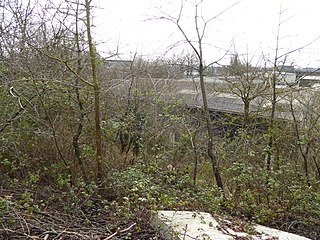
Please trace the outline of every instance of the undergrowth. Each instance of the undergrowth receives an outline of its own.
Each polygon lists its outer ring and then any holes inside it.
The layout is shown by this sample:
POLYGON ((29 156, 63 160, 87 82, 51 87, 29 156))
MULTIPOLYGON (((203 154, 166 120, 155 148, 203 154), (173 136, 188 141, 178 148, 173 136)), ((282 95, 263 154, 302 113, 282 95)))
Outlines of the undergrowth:
MULTIPOLYGON (((253 171, 249 166, 236 164, 223 171, 224 176, 229 175, 234 177, 229 178, 225 192, 219 191, 206 174, 198 174, 198 185, 193 185, 192 166, 182 166, 176 169, 166 168, 167 163, 158 158, 148 162, 139 161, 121 170, 114 171, 100 183, 93 182, 86 182, 81 178, 74 179, 67 172, 54 175, 50 182, 43 180, 47 173, 38 171, 25 173, 23 179, 11 178, 7 175, 2 175, 3 182, 0 194, 0 218, 3 229, 16 229, 21 221, 22 216, 27 223, 29 218, 37 218, 48 212, 56 217, 64 219, 62 222, 68 221, 77 227, 81 225, 107 226, 109 234, 119 229, 138 222, 134 232, 138 238, 129 237, 126 239, 138 239, 142 236, 151 235, 160 238, 155 230, 148 224, 152 210, 185 210, 204 211, 216 215, 241 218, 245 221, 259 223, 306 236, 315 239, 319 239, 320 225, 320 204, 319 181, 315 179, 311 179, 307 182, 289 166, 283 166, 271 174, 262 169, 253 171)), ((49 226, 43 226, 43 232, 48 231, 49 226)))

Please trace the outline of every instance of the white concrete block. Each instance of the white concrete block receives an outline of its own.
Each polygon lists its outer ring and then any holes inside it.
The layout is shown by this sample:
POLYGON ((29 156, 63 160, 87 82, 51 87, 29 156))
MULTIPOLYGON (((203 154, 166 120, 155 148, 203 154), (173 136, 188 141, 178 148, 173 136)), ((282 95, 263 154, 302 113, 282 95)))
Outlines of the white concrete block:
POLYGON ((179 211, 160 211, 152 218, 155 225, 160 227, 160 231, 165 238, 169 240, 195 240, 193 239, 202 240, 233 240, 233 238, 229 235, 224 234, 218 230, 219 223, 208 213, 201 212, 179 211))
POLYGON ((311 240, 311 239, 294 234, 271 228, 264 226, 260 225, 256 225, 255 228, 256 231, 264 235, 275 237, 279 238, 277 239, 280 240, 311 240))
POLYGON ((307 238, 293 234, 259 225, 254 226, 259 235, 251 236, 249 234, 241 232, 236 232, 228 227, 222 231, 217 221, 209 213, 185 211, 158 211, 153 214, 152 220, 152 224, 158 228, 159 228, 161 234, 168 240, 231 240, 239 238, 245 238, 247 237, 256 240, 268 240, 272 239, 285 240, 312 240, 307 238))

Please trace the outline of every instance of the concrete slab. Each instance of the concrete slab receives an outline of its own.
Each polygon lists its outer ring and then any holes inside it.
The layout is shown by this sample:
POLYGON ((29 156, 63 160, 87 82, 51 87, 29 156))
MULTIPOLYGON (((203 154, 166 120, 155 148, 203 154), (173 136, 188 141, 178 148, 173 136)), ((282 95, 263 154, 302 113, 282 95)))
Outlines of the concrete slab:
POLYGON ((261 235, 251 236, 246 233, 240 232, 236 232, 229 228, 225 229, 221 228, 219 223, 208 213, 203 212, 181 211, 158 211, 153 214, 152 220, 152 224, 159 229, 161 234, 168 240, 230 240, 242 238, 246 239, 263 240, 269 240, 273 239, 284 240, 312 240, 310 239, 293 234, 259 225, 255 226, 256 231, 261 235))
POLYGON ((304 237, 294 234, 286 232, 260 225, 256 225, 255 228, 256 231, 264 235, 275 237, 277 237, 278 240, 311 240, 308 238, 304 237))
POLYGON ((219 223, 208 213, 201 212, 181 211, 160 211, 153 216, 153 224, 159 228, 161 233, 166 239, 171 240, 192 240, 196 239, 207 240, 233 240, 232 236, 224 234, 217 229, 219 223))

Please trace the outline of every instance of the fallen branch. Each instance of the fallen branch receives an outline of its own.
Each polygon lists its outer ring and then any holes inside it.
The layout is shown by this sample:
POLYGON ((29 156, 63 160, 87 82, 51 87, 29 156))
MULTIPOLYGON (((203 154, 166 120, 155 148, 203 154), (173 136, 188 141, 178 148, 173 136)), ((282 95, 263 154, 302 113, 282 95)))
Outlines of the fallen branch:
POLYGON ((118 235, 122 233, 124 233, 128 231, 136 225, 136 223, 133 223, 133 224, 128 227, 128 228, 122 230, 121 231, 119 227, 116 232, 104 239, 102 240, 109 240, 113 238, 113 237, 118 235))
POLYGON ((90 239, 90 236, 83 234, 78 233, 78 232, 64 230, 58 234, 55 238, 57 238, 57 239, 63 235, 73 235, 79 237, 83 239, 90 239))
POLYGON ((20 236, 23 236, 29 239, 38 239, 38 237, 36 236, 32 236, 26 233, 14 230, 7 228, 3 228, 2 230, 6 233, 12 233, 16 234, 20 236))

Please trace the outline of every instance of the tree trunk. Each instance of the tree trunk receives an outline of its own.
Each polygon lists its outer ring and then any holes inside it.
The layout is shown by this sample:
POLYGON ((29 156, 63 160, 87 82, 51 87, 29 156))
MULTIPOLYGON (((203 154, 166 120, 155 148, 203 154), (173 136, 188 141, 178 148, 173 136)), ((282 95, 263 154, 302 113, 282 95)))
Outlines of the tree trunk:
POLYGON ((102 177, 102 141, 100 121, 100 88, 99 81, 97 77, 96 66, 97 68, 96 51, 91 34, 90 7, 90 2, 89 0, 85 0, 86 18, 86 24, 87 34, 89 49, 91 63, 92 77, 94 92, 94 98, 95 120, 95 133, 96 155, 96 177, 97 181, 101 181, 102 177))
POLYGON ((201 59, 200 62, 199 67, 200 83, 202 95, 204 112, 208 137, 208 141, 207 145, 208 149, 208 155, 211 161, 212 166, 217 185, 223 192, 223 184, 220 173, 217 157, 214 153, 213 150, 213 136, 212 125, 210 116, 210 112, 208 106, 207 97, 204 80, 204 68, 201 59))
POLYGON ((244 114, 243 125, 245 128, 248 124, 249 118, 249 111, 250 103, 249 99, 245 98, 244 100, 243 98, 244 108, 244 114))
POLYGON ((274 156, 274 144, 275 124, 275 114, 277 97, 276 90, 276 83, 277 77, 276 73, 277 67, 277 52, 276 55, 273 68, 273 72, 271 82, 271 89, 272 93, 271 100, 271 109, 269 125, 268 130, 268 138, 266 160, 266 169, 271 172, 272 166, 272 159, 274 156))
MULTIPOLYGON (((80 170, 85 181, 86 182, 88 182, 87 174, 86 173, 84 163, 81 154, 81 152, 79 144, 79 139, 82 133, 83 127, 83 123, 85 115, 84 110, 83 103, 80 96, 79 85, 79 79, 76 75, 75 82, 75 92, 78 105, 79 109, 79 119, 77 129, 73 136, 73 146, 80 170)), ((77 74, 80 75, 82 69, 81 58, 81 52, 79 36, 78 20, 79 8, 79 4, 77 4, 76 9, 76 21, 75 38, 77 50, 77 74)))

